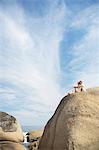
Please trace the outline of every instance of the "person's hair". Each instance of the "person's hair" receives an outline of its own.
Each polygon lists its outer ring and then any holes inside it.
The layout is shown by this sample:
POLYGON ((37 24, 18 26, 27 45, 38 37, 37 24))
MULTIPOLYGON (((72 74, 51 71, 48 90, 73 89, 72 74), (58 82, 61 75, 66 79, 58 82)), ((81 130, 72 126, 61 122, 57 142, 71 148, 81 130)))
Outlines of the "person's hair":
POLYGON ((79 80, 78 85, 82 84, 82 81, 80 81, 79 80))

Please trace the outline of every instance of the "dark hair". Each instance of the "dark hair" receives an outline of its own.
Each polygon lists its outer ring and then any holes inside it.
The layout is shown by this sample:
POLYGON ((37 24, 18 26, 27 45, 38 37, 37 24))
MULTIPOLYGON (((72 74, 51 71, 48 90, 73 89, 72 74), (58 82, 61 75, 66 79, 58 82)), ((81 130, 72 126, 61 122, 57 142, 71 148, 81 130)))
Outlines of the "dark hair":
POLYGON ((82 84, 82 81, 80 81, 79 80, 78 85, 82 84))

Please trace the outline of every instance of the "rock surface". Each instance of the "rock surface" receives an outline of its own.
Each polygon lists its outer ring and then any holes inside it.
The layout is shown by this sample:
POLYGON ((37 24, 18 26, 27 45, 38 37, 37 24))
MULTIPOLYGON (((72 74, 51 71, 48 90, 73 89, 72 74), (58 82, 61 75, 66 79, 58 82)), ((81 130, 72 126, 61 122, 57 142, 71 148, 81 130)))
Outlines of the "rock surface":
POLYGON ((23 141, 23 133, 19 124, 16 119, 12 116, 4 112, 0 112, 0 150, 24 150, 24 147, 21 145, 23 141))
POLYGON ((29 142, 33 141, 34 139, 34 141, 39 139, 39 137, 40 139, 43 133, 43 130, 35 130, 30 132, 29 133, 28 138, 29 136, 29 142))
POLYGON ((4 142, 0 142, 0 150, 25 150, 23 146, 24 145, 22 145, 18 143, 13 142, 9 141, 11 142, 7 141, 2 141, 4 142))
POLYGON ((39 142, 41 137, 43 133, 43 130, 35 130, 33 131, 32 131, 29 133, 28 134, 29 143, 30 142, 32 143, 28 146, 29 150, 37 150, 38 148, 39 142))
POLYGON ((40 141, 39 148, 37 149, 42 150, 99 150, 99 88, 95 88, 93 89, 89 89, 85 92, 77 93, 69 95, 63 98, 55 112, 51 119, 50 119, 45 127, 43 135, 40 141))

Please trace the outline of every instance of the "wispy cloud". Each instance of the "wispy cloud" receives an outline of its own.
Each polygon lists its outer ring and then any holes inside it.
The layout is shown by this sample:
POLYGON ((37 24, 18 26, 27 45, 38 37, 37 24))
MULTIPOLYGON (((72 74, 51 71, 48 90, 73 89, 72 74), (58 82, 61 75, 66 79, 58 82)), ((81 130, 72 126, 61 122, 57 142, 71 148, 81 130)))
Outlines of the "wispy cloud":
POLYGON ((59 44, 62 38, 62 35, 64 28, 65 23, 63 21, 64 17, 66 17, 65 11, 66 7, 63 3, 58 7, 57 2, 51 6, 49 11, 46 16, 36 18, 24 12, 24 9, 19 6, 19 13, 14 13, 17 11, 18 5, 17 3, 14 5, 15 9, 11 10, 6 6, 6 12, 2 8, 0 11, 0 21, 1 19, 0 28, 0 72, 0 81, 2 86, 0 91, 1 95, 0 101, 4 103, 0 106, 1 110, 10 112, 14 115, 24 124, 28 124, 28 125, 40 123, 39 119, 47 121, 48 117, 53 111, 57 105, 59 101, 61 96, 61 92, 58 80, 60 72, 59 57, 59 44), (36 115, 36 119, 32 120, 33 117, 34 119, 36 115))

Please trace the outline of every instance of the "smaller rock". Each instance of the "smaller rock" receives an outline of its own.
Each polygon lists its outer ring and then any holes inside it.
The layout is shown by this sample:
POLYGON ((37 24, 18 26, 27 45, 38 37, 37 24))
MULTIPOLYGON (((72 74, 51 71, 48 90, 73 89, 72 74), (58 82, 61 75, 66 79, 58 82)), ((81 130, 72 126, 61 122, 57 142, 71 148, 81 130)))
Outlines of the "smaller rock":
POLYGON ((43 130, 37 130, 33 131, 32 130, 29 134, 28 132, 28 139, 30 143, 29 147, 28 145, 29 150, 37 150, 38 148, 39 142, 43 133, 43 130))
POLYGON ((39 140, 43 133, 43 130, 34 130, 36 131, 32 131, 28 133, 28 137, 30 143, 31 142, 34 141, 32 142, 39 140))

